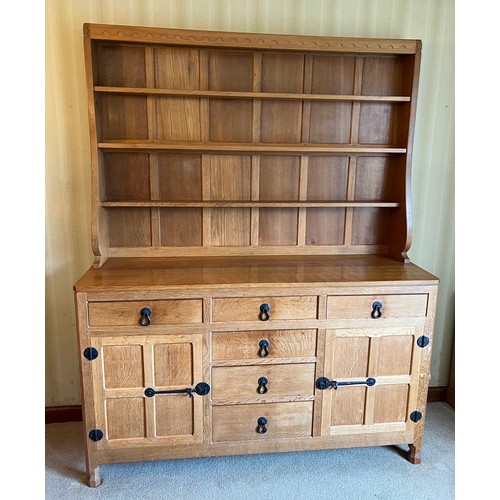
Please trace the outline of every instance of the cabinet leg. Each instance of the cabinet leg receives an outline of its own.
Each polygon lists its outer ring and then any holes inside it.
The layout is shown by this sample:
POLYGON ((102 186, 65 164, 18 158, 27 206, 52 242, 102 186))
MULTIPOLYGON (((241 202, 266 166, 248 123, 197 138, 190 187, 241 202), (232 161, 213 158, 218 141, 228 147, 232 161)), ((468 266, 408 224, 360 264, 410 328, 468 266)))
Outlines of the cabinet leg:
POLYGON ((88 486, 91 487, 97 487, 101 484, 102 480, 101 474, 100 471, 100 466, 97 466, 88 470, 88 486))
POLYGON ((407 453, 407 458, 410 463, 415 464, 420 464, 421 462, 421 449, 416 447, 412 444, 409 444, 409 449, 407 453))

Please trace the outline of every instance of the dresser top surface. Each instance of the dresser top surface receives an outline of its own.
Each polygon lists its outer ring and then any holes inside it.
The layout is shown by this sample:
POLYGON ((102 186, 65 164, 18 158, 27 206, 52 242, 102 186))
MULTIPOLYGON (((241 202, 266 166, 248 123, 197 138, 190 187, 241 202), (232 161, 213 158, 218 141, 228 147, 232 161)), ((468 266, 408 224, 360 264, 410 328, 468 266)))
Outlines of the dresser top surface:
POLYGON ((352 286, 375 285, 438 285, 438 278, 411 263, 404 264, 389 258, 378 256, 283 256, 277 257, 218 257, 194 258, 109 258, 101 268, 91 268, 80 278, 74 286, 75 291, 85 292, 119 290, 157 290, 177 288, 240 286, 264 286, 281 287, 354 285, 352 286))

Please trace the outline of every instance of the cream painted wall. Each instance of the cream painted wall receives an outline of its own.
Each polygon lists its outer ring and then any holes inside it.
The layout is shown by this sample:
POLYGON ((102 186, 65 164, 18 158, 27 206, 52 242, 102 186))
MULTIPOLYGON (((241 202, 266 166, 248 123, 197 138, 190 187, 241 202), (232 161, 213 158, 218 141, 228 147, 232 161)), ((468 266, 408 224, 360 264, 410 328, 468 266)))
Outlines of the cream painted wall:
POLYGON ((414 262, 441 278, 432 363, 432 386, 447 385, 454 334, 454 87, 454 0, 85 0, 46 0, 46 406, 76 404, 80 402, 74 307, 72 285, 92 263, 90 240, 90 162, 82 33, 83 22, 199 29, 317 35, 398 38, 417 38, 423 41, 422 64, 415 137, 413 176, 413 244, 409 255, 414 262))

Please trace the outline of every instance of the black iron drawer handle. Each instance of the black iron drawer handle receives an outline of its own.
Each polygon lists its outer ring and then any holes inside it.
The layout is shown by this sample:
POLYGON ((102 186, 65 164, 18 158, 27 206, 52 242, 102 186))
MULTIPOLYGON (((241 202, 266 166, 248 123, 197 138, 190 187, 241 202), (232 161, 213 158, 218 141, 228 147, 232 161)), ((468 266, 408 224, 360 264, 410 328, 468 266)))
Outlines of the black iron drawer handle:
POLYGON ((382 315, 382 303, 378 301, 376 301, 372 304, 372 308, 371 317, 374 319, 379 319, 382 315))
POLYGON ((144 394, 148 397, 152 397, 158 394, 180 394, 185 393, 192 397, 193 393, 196 393, 197 395, 204 396, 210 392, 210 385, 204 382, 200 382, 193 388, 179 389, 171 390, 157 391, 152 388, 145 389, 144 394))
POLYGON ((258 383, 257 392, 262 395, 267 393, 268 391, 267 385, 269 382, 267 378, 265 377, 261 377, 258 379, 258 383))
POLYGON ((150 325, 152 321, 151 319, 152 311, 149 307, 143 307, 140 312, 141 318, 140 323, 141 325, 146 327, 150 325))
POLYGON ((259 343, 259 353, 258 351, 259 356, 263 358, 268 356, 269 354, 269 346, 270 344, 268 340, 266 339, 261 339, 259 343))
POLYGON ((371 377, 368 378, 364 381, 351 381, 343 382, 331 381, 325 377, 321 377, 316 380, 316 388, 320 390, 324 390, 330 388, 328 387, 333 387, 334 390, 341 386, 362 385, 372 386, 376 384, 376 379, 371 377))
POLYGON ((258 427, 257 425, 256 431, 257 433, 262 434, 266 433, 268 429, 267 430, 267 425, 268 421, 266 417, 259 417, 257 421, 258 427))
POLYGON ((268 321, 270 318, 270 310, 271 308, 269 304, 263 303, 265 304, 261 304, 260 308, 260 312, 259 317, 261 321, 268 321))

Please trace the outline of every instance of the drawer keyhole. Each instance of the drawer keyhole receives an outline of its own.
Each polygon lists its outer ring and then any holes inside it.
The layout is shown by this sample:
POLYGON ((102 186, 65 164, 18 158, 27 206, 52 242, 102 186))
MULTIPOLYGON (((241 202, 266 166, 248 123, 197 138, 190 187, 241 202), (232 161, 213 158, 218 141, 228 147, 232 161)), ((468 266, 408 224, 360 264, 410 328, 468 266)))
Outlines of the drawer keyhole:
POLYGON ((268 391, 267 385, 269 381, 268 380, 266 377, 260 377, 258 380, 258 385, 257 392, 262 395, 267 393, 268 391))
POLYGON ((141 319, 140 321, 141 325, 146 327, 150 325, 152 320, 151 319, 152 311, 149 307, 145 307, 140 310, 141 319))
POLYGON ((257 433, 262 434, 266 433, 268 429, 267 430, 267 425, 268 421, 266 417, 259 417, 257 421, 258 427, 257 425, 256 431, 257 433))

